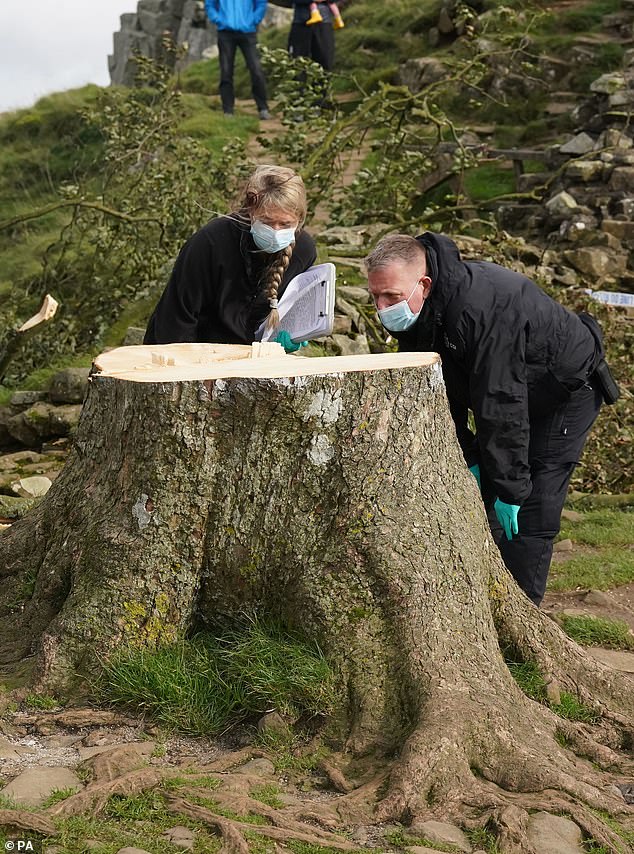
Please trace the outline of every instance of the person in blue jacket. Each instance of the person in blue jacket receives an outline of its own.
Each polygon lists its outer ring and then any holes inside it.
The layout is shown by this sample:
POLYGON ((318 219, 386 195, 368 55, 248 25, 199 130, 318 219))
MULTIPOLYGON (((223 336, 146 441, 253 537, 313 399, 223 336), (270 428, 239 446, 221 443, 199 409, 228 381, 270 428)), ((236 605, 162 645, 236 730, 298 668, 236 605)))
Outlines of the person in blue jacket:
POLYGON ((208 18, 217 28, 220 69, 220 93, 224 115, 233 115, 235 99, 233 81, 236 51, 239 47, 245 60, 251 79, 253 97, 257 106, 260 119, 265 120, 270 118, 267 100, 266 84, 257 49, 257 29, 266 12, 267 0, 205 0, 205 7, 208 18))

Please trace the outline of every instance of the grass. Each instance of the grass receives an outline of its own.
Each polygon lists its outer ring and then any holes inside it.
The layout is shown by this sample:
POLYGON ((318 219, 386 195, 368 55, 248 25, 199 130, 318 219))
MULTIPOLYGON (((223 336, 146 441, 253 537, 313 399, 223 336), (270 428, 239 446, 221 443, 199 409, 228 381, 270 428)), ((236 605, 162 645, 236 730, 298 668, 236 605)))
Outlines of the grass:
POLYGON ((624 621, 588 616, 575 616, 563 614, 558 617, 558 621, 566 633, 580 644, 587 646, 599 646, 617 649, 634 649, 634 635, 630 632, 629 627, 624 621))
POLYGON ((597 716, 593 710, 580 702, 572 695, 566 692, 561 692, 560 703, 554 703, 548 700, 546 694, 546 686, 539 670, 534 663, 526 662, 522 663, 507 661, 507 665, 511 674, 523 692, 530 698, 547 706, 560 717, 566 719, 591 723, 597 720, 597 716))
POLYGON ((254 738, 254 743, 268 749, 272 755, 272 760, 274 764, 276 774, 285 774, 291 772, 299 773, 312 771, 319 767, 320 761, 330 755, 330 750, 322 743, 316 749, 306 752, 302 749, 305 744, 300 737, 289 728, 287 732, 283 733, 275 730, 265 730, 256 734, 254 738))
POLYGON ((24 706, 28 709, 33 710, 51 710, 55 708, 59 708, 61 704, 59 700, 51 696, 35 694, 28 694, 23 701, 24 706))
POLYGON ((42 804, 42 809, 45 809, 65 800, 70 797, 79 790, 75 787, 68 787, 63 789, 54 789, 42 804))
POLYGON ((592 546, 629 545, 634 543, 634 512, 629 511, 601 510, 596 510, 583 514, 582 520, 575 522, 562 520, 560 539, 568 538, 577 543, 592 546))
POLYGON ((284 808, 284 803, 279 797, 280 791, 278 787, 272 784, 266 784, 254 788, 249 792, 250 797, 260 802, 273 808, 284 808))
POLYGON ((327 713, 334 706, 334 682, 332 673, 319 649, 296 636, 286 633, 278 626, 253 620, 240 627, 217 637, 202 635, 151 651, 133 649, 122 651, 106 665, 101 689, 103 698, 115 704, 144 710, 167 729, 202 735, 219 734, 235 723, 274 708, 296 717, 304 711, 314 714, 327 713))
POLYGON ((584 513, 581 520, 574 522, 563 519, 559 539, 570 539, 575 543, 593 550, 565 561, 553 563, 547 589, 552 592, 587 588, 603 590, 634 582, 634 551, 627 547, 634 543, 634 513, 628 510, 597 509, 584 513))
POLYGON ((444 852, 459 852, 459 848, 451 844, 435 842, 425 837, 419 837, 409 834, 406 829, 397 829, 386 833, 384 838, 389 844, 398 848, 402 848, 407 849, 413 846, 429 848, 444 852))
POLYGON ((621 837, 628 846, 634 847, 634 829, 627 829, 608 812, 601 810, 590 808, 590 811, 598 817, 611 829, 621 837))
POLYGON ((484 851, 488 854, 501 854, 500 850, 497 844, 497 837, 490 831, 485 828, 477 828, 471 831, 466 831, 466 835, 473 847, 484 851))
POLYGON ((606 590, 629 583, 634 582, 634 552, 625 550, 621 548, 606 548, 599 553, 595 553, 574 557, 562 563, 553 563, 548 582, 548 590, 552 592, 588 588, 599 590, 606 590))
POLYGON ((465 191, 470 198, 476 198, 483 201, 505 194, 515 192, 515 179, 513 169, 504 168, 500 165, 482 165, 465 173, 464 181, 465 191))
MULTIPOLYGON (((96 840, 96 844, 90 846, 91 854, 113 854, 123 848, 139 848, 152 854, 163 854, 172 847, 162 835, 165 830, 174 826, 177 822, 174 816, 168 812, 160 790, 129 797, 112 795, 99 818, 79 816, 56 820, 58 833, 47 841, 63 854, 84 854, 89 850, 86 844, 87 840, 96 840)), ((183 816, 179 816, 178 823, 193 830, 196 835, 195 854, 217 854, 221 846, 220 840, 212 835, 202 823, 192 821, 183 816)), ((6 841, 0 832, 0 845, 6 841)))

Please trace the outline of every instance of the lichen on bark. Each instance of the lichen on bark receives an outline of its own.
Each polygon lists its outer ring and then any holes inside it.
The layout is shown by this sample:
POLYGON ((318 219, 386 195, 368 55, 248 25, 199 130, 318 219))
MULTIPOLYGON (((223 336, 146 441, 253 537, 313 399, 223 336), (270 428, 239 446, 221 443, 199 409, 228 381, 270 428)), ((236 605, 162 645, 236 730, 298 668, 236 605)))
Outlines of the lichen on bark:
MULTIPOLYGON (((9 615, 4 630, 5 648, 28 625, 42 685, 63 687, 78 668, 86 670, 119 644, 153 644, 255 609, 315 637, 340 675, 347 723, 346 749, 351 756, 397 756, 383 787, 368 785, 367 816, 408 822, 417 817, 458 817, 481 809, 502 810, 522 792, 529 802, 543 804, 552 790, 556 803, 593 827, 591 808, 618 814, 628 809, 598 769, 561 745, 558 717, 522 694, 505 664, 499 643, 506 643, 595 708, 614 744, 624 741, 634 710, 630 682, 589 658, 523 596, 504 567, 490 535, 474 481, 466 469, 453 430, 438 364, 396 367, 387 355, 384 368, 336 372, 337 359, 324 359, 324 373, 302 375, 301 358, 288 376, 140 382, 94 376, 70 461, 42 504, 0 538, 0 564, 10 584, 36 567, 36 586, 22 613, 9 615)), ((577 731, 576 746, 587 755, 603 736, 577 731)), ((341 802, 341 813, 359 815, 361 800, 350 795, 341 802)), ((24 642, 13 650, 18 658, 25 653, 24 642)), ((630 767, 612 751, 619 768, 630 767)))

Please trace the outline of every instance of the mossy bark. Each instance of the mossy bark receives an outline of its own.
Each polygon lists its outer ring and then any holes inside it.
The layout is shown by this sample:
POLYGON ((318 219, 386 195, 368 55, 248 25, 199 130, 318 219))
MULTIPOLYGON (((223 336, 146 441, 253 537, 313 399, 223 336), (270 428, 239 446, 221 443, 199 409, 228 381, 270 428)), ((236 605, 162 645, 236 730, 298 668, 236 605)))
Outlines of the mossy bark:
POLYGON ((47 496, 33 512, 0 536, 0 567, 16 598, 26 577, 34 582, 32 597, 4 617, 4 661, 36 651, 39 681, 50 689, 67 686, 77 672, 92 673, 99 658, 123 644, 153 645, 252 607, 299 627, 317 639, 339 671, 346 691, 349 747, 354 753, 400 751, 380 813, 383 819, 429 814, 447 815, 482 798, 493 807, 506 804, 501 792, 558 789, 595 807, 617 811, 617 795, 603 790, 596 768, 582 766, 560 745, 558 720, 550 710, 527 699, 513 681, 500 652, 500 637, 543 666, 550 678, 572 688, 623 728, 634 712, 631 683, 589 658, 522 595, 503 565, 489 532, 477 488, 462 459, 450 418, 439 365, 302 375, 300 358, 295 376, 274 378, 237 377, 205 381, 133 382, 106 376, 93 377, 70 460, 47 496))

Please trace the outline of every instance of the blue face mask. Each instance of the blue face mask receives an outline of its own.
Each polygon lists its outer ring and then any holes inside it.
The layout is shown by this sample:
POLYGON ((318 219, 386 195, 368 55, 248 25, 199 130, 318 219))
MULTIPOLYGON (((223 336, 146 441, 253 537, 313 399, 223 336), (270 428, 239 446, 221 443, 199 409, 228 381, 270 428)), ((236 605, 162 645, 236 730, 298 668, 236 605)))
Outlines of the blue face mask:
POLYGON ((268 253, 274 253, 283 250, 295 241, 295 229, 291 228, 281 229, 277 230, 259 220, 254 220, 251 225, 251 234, 255 243, 258 248, 268 253))
POLYGON ((388 331, 395 332, 405 331, 413 326, 417 320, 420 314, 420 310, 416 313, 412 312, 409 306, 409 300, 420 283, 417 282, 407 299, 402 300, 395 304, 386 308, 377 311, 380 320, 383 325, 388 331))

